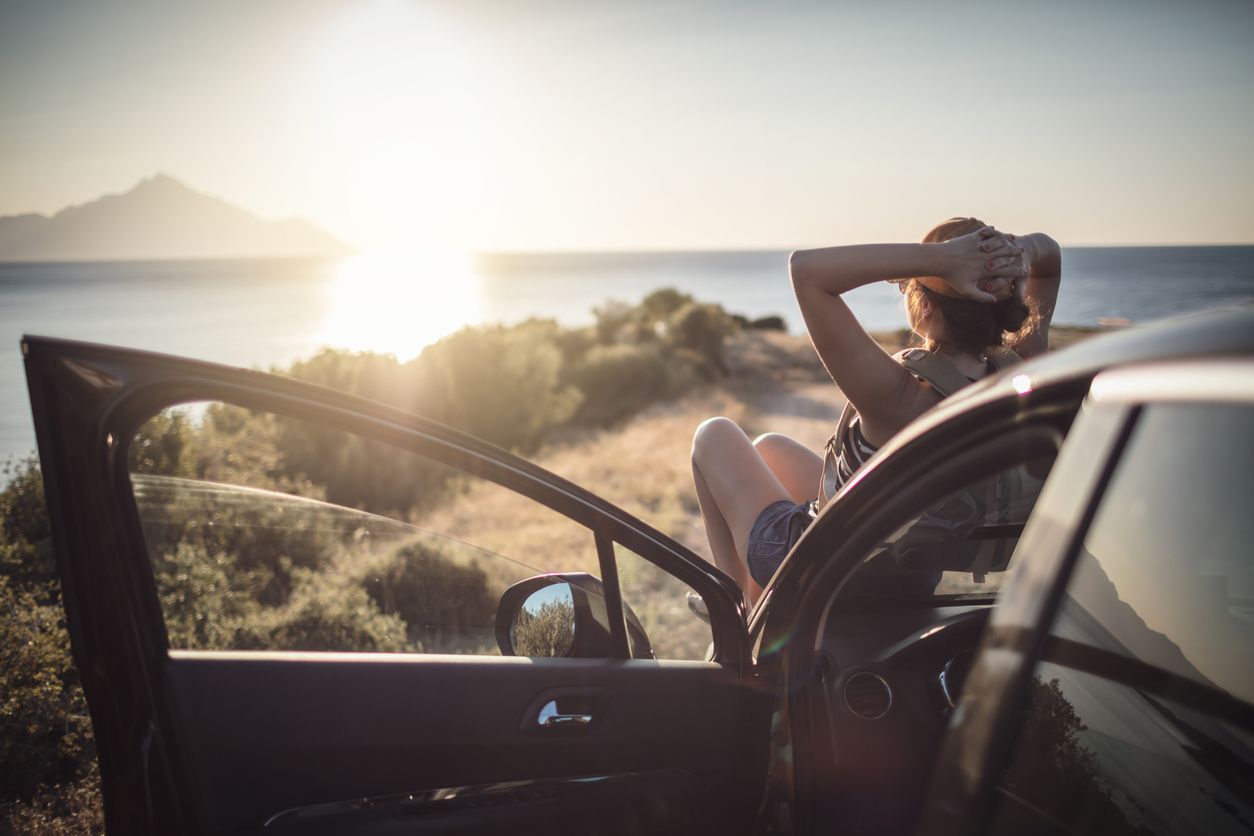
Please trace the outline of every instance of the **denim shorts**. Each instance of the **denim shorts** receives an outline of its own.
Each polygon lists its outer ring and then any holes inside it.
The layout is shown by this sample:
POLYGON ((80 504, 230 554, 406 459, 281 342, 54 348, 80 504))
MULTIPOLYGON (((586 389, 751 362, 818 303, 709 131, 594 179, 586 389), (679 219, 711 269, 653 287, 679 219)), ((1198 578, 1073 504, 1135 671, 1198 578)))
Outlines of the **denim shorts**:
POLYGON ((751 529, 747 544, 747 561, 751 577, 761 586, 765 587, 791 548, 799 539, 812 520, 809 503, 795 503, 785 500, 779 500, 766 507, 759 515, 751 529))

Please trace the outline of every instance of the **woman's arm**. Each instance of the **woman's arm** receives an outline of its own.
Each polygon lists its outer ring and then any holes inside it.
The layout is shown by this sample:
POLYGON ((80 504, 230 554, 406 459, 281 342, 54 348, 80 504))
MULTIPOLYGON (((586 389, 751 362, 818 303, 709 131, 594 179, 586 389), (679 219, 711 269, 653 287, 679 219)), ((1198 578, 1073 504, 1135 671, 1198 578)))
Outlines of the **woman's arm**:
POLYGON ((1036 309, 1038 320, 1037 326, 1014 346, 1019 354, 1026 358, 1041 354, 1048 350, 1048 334, 1055 308, 1061 280, 1061 251, 1056 241, 1044 233, 1034 233, 1016 238, 1024 248, 1029 271, 1024 290, 1024 296, 1036 309))
POLYGON ((861 414, 864 433, 872 444, 881 444, 937 401, 936 395, 891 358, 861 327, 841 295, 860 286, 884 280, 937 275, 966 297, 992 303, 996 298, 979 287, 982 280, 996 276, 996 269, 1018 256, 1018 250, 997 232, 988 229, 942 243, 858 245, 796 251, 789 258, 790 277, 810 336, 824 367, 861 414))

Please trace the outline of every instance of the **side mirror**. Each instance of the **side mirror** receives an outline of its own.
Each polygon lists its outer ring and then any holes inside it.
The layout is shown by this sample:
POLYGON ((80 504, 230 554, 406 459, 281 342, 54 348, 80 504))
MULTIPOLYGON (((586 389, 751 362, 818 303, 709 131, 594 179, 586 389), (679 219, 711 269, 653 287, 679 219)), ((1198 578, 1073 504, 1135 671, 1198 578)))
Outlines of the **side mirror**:
MULTIPOLYGON (((509 656, 590 658, 611 658, 615 655, 603 585, 599 579, 587 573, 559 573, 532 577, 509 587, 502 596, 498 605, 495 632, 497 642, 502 654, 509 656)), ((623 602, 631 658, 655 658, 650 643, 637 615, 623 602)))

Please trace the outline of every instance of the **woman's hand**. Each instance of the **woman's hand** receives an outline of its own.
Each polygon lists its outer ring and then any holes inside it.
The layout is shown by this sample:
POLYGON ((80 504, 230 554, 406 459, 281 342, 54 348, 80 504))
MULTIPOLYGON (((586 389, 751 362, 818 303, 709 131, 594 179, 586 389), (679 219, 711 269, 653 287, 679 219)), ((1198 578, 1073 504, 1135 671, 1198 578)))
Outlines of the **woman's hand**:
POLYGON ((1006 298, 1015 291, 1015 281, 1029 274, 1025 248, 1016 242, 1013 236, 986 227, 973 233, 950 240, 937 246, 945 248, 944 267, 939 276, 954 292, 963 297, 990 304, 1006 298))

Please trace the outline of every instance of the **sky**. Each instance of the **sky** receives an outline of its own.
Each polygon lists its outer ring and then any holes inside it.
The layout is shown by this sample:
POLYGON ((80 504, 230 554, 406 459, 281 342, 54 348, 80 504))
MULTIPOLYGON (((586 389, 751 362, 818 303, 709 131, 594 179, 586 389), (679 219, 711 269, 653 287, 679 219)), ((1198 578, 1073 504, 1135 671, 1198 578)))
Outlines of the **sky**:
POLYGON ((915 240, 936 221, 952 215, 976 215, 1009 231, 1048 231, 1065 244, 1254 243, 1254 2, 831 2, 458 0, 454 2, 291 0, 201 2, 0 0, 0 213, 49 212, 127 188, 158 170, 270 219, 299 214, 358 248, 488 250, 778 249, 862 241, 915 240))

